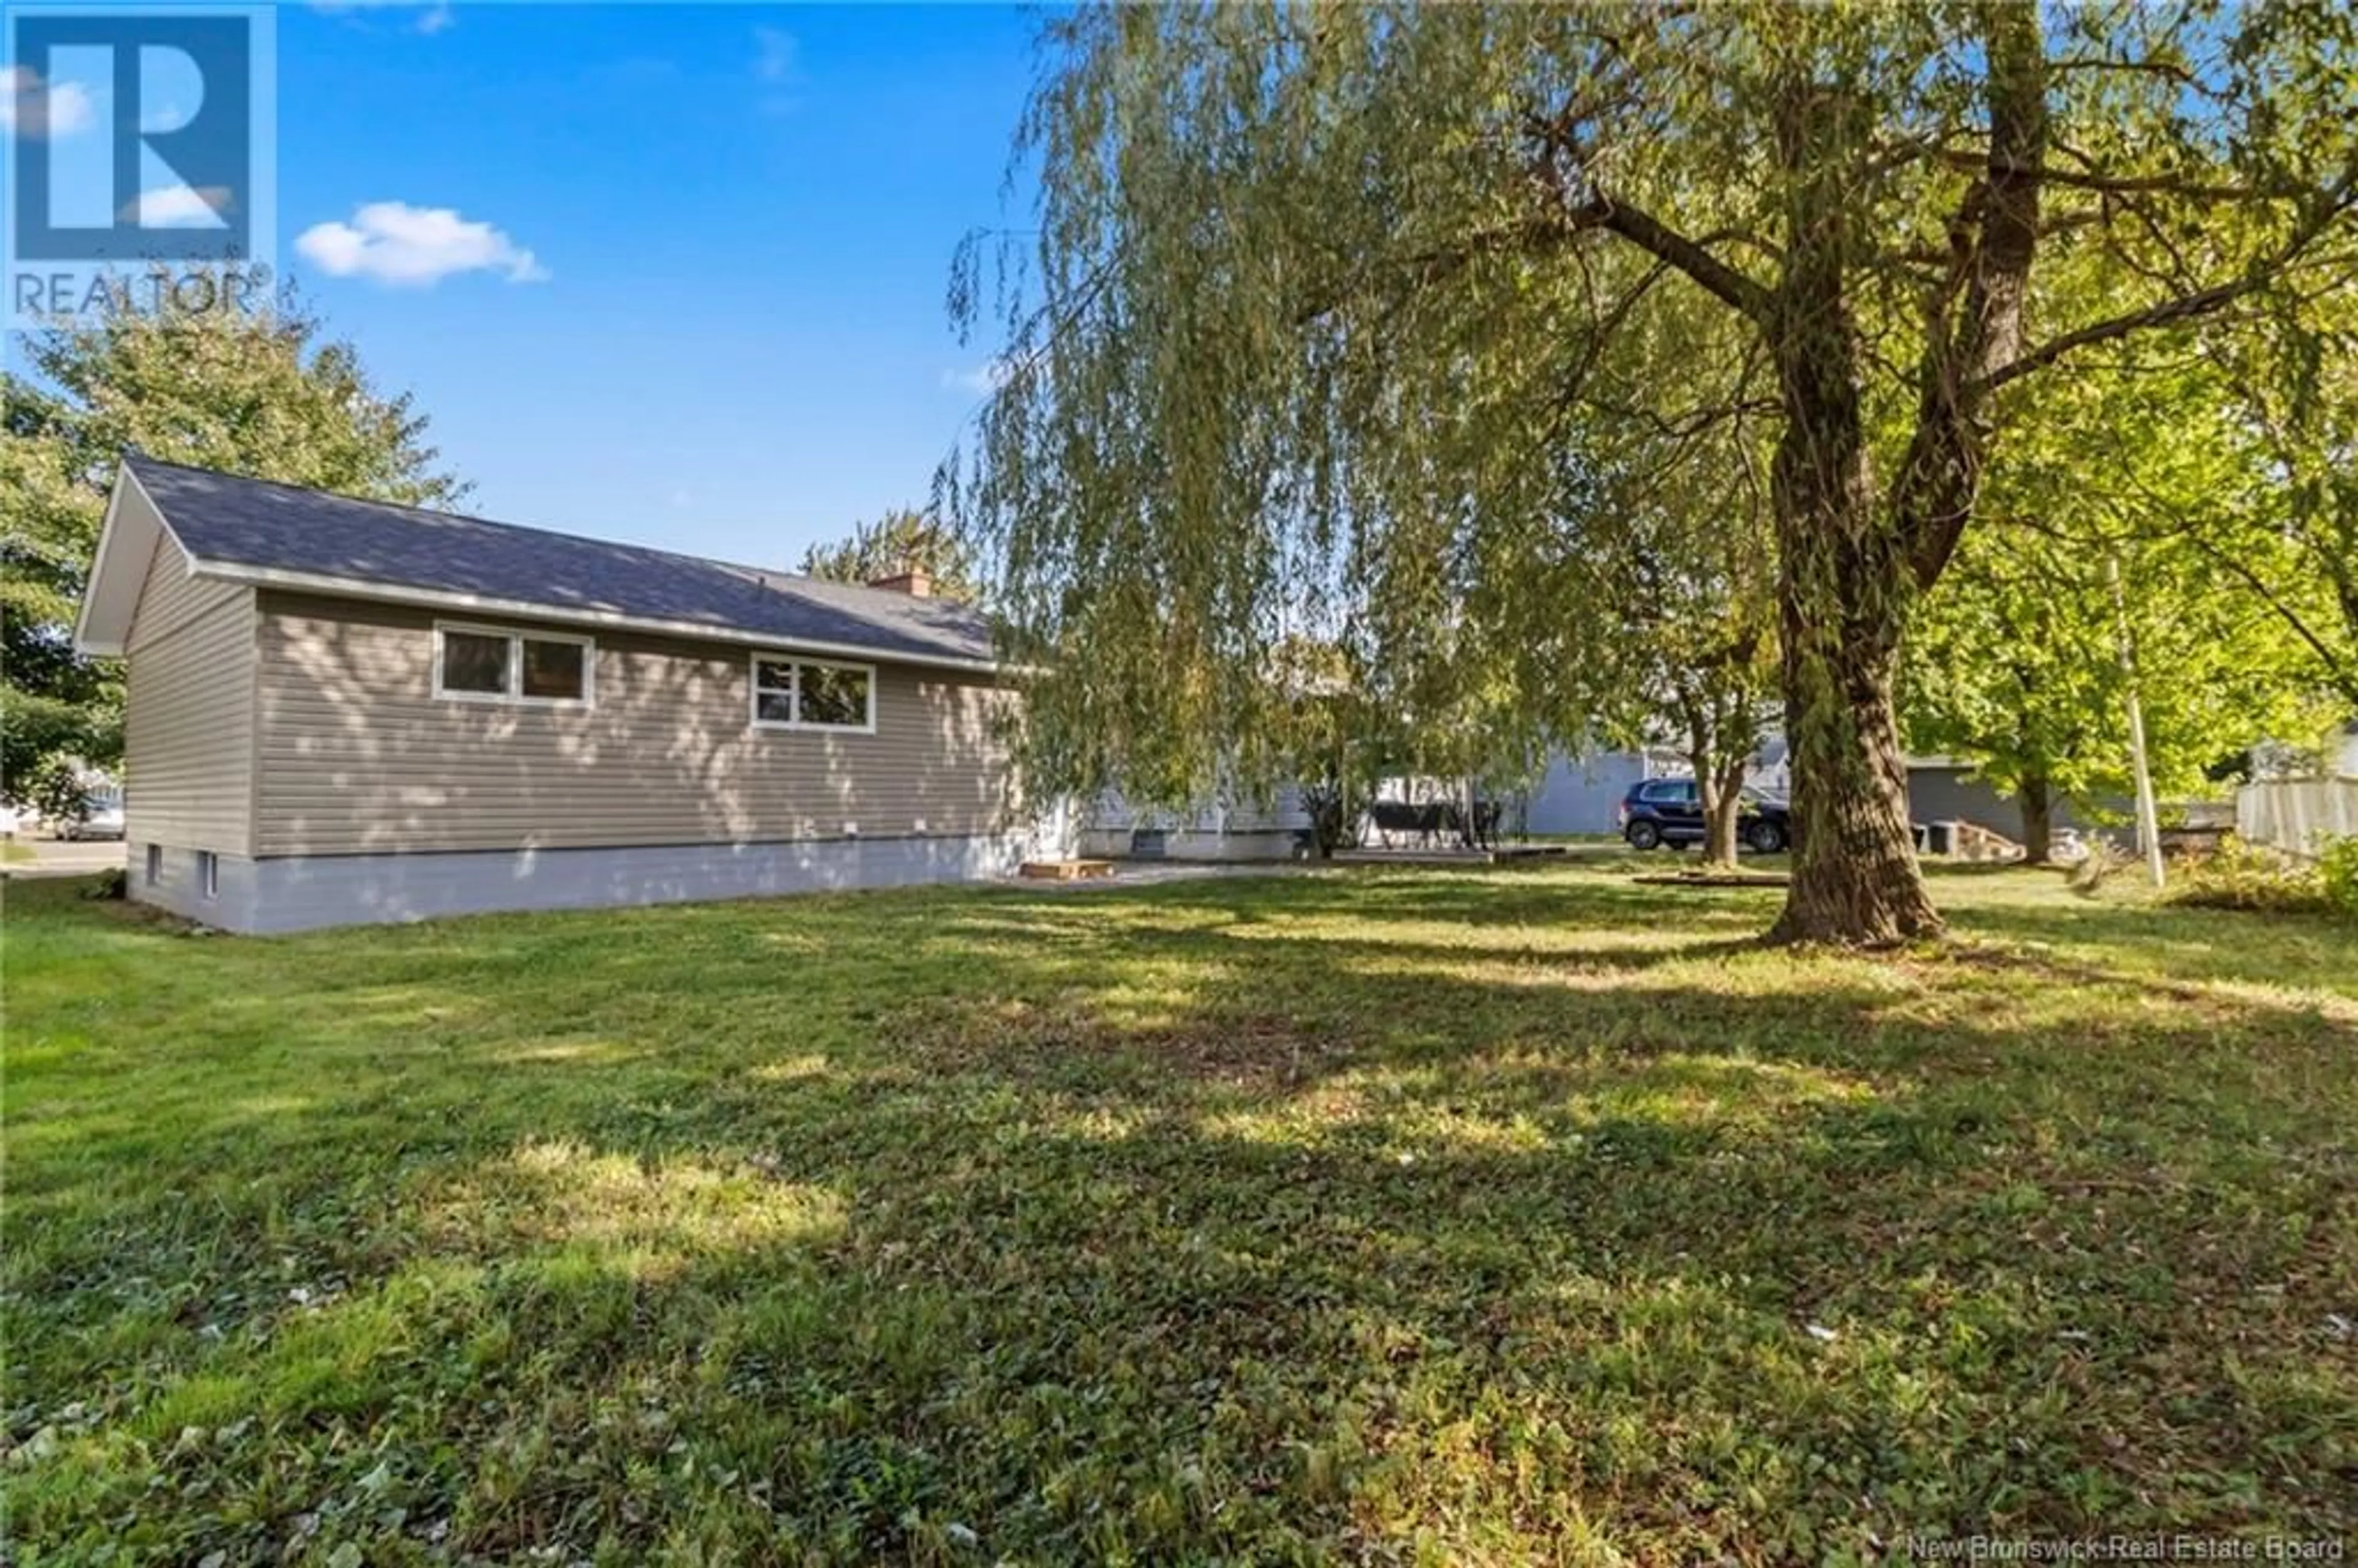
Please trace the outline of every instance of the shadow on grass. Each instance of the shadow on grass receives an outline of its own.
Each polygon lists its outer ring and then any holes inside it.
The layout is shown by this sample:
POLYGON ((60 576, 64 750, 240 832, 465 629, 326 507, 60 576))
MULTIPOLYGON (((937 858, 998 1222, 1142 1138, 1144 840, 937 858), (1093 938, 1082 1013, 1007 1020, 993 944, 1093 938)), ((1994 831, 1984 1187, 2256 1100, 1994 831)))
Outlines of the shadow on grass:
POLYGON ((1974 910, 1960 923, 1966 930, 2024 945, 2071 952, 2087 972, 2119 979, 2170 978, 2190 983, 2226 981, 2254 986, 2318 989, 2358 1000, 2358 926, 2327 917, 2260 915, 2249 912, 2183 909, 2150 904, 2073 903, 2063 904, 1974 910))
MULTIPOLYGON (((1815 1555, 1919 1530, 2343 1524, 2358 1402, 2324 1330, 2353 1284, 2351 1029, 2311 1010, 2237 994, 2189 1009, 2101 961, 1890 964, 1757 951, 1760 895, 1661 895, 1592 880, 1356 874, 1064 897, 931 893, 457 925, 249 945, 117 935, 63 907, 11 960, 10 1352, 28 1371, 11 1440, 53 1434, 17 1475, 14 1529, 66 1556, 106 1542, 168 1558, 300 1550, 645 1557, 1154 1560, 1348 1556, 1419 1533, 1445 1557, 1543 1556, 1601 1530, 1640 1560, 1815 1555)), ((1999 908, 1967 919, 2028 942, 2046 914, 1999 908)))

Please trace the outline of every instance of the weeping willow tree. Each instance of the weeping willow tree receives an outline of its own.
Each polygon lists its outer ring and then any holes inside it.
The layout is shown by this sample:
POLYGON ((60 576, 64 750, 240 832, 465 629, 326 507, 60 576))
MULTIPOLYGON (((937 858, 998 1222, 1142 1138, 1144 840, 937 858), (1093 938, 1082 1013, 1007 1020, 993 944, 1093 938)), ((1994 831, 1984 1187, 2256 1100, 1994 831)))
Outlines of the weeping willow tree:
POLYGON ((2346 17, 2328 5, 1800 6, 1765 2, 1710 5, 1099 7, 1054 21, 1016 155, 1040 177, 1037 231, 967 254, 952 282, 953 314, 1002 332, 1005 382, 946 485, 951 508, 995 561, 1014 646, 1035 667, 1033 763, 1066 783, 1114 769, 1175 784, 1281 755, 1286 709, 1268 676, 1271 649, 1292 635, 1335 638, 1385 684, 1381 703, 1527 733, 1563 710, 1612 614, 1550 588, 1601 577, 1561 569, 1565 456, 1626 431, 1673 432, 1706 415, 1716 364, 1658 353, 1645 376, 1596 380, 1663 311, 1716 310, 1770 403, 1778 648, 1801 841, 1779 937, 1884 944, 1941 930, 1914 860, 1891 691, 1906 625, 1971 526, 1977 485, 2016 385, 2143 330, 2214 316, 2351 250, 2353 132, 2342 96, 2355 61, 2346 17), (2056 254, 2115 281, 2133 303, 2078 309, 2085 290, 2042 291, 2033 264, 2056 254))

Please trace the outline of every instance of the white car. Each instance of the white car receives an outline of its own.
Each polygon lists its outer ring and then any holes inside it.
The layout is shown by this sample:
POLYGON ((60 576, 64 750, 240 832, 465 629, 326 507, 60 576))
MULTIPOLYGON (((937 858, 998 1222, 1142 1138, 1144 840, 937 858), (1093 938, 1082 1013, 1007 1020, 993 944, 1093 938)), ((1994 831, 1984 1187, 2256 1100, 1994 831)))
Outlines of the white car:
POLYGON ((92 839, 123 839, 125 836, 125 820, 123 804, 118 800, 93 799, 85 803, 82 814, 60 823, 59 832, 59 838, 70 841, 92 839))

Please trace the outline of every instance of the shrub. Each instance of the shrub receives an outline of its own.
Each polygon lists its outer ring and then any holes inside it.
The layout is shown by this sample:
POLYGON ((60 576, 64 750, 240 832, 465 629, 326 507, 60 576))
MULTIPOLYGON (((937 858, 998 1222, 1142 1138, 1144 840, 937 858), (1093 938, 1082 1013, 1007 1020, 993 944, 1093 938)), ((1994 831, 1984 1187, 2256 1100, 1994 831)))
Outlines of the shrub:
POLYGON ((2325 846, 2319 863, 2318 875, 2325 899, 2342 914, 2358 918, 2358 835, 2331 839, 2325 846))
MULTIPOLYGON (((2329 913, 2337 907, 2329 893, 2325 874, 2318 868, 2302 865, 2275 852, 2230 837, 2223 841, 2216 852, 2185 864, 2179 884, 2169 895, 2169 903, 2185 906, 2295 914, 2329 913)), ((2358 877, 2358 863, 2352 864, 2350 871, 2358 877)))

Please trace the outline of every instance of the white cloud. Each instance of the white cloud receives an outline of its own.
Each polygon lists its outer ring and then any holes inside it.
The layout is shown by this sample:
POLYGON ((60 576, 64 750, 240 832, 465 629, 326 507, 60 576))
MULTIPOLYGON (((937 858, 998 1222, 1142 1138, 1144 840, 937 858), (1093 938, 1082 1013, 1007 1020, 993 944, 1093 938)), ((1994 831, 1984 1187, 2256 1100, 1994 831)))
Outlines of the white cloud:
POLYGON ((427 287, 449 276, 475 271, 498 273, 513 283, 544 282, 551 276, 530 251, 518 246, 507 234, 488 222, 469 221, 451 208, 416 208, 401 201, 368 202, 357 209, 351 222, 325 222, 305 231, 295 243, 299 254, 334 276, 364 276, 392 286, 427 287))
POLYGON ((234 204, 234 194, 229 188, 221 186, 195 188, 181 183, 148 189, 124 207, 118 216, 146 228, 226 228, 224 216, 234 204))
POLYGON ((752 29, 756 50, 752 69, 754 78, 764 86, 758 106, 765 115, 789 114, 800 105, 797 91, 804 82, 798 39, 792 34, 774 27, 758 26, 752 29))
POLYGON ((309 9, 321 15, 345 16, 355 20, 368 13, 416 10, 419 14, 408 25, 411 30, 425 36, 434 36, 455 25, 456 18, 449 0, 313 0, 309 9))
POLYGON ((799 75, 799 42, 793 34, 773 27, 757 26, 752 30, 757 50, 753 67, 756 79, 766 82, 782 85, 796 80, 799 75))
POLYGON ((38 72, 27 66, 0 67, 0 132, 37 140, 70 135, 89 128, 95 119, 92 96, 86 87, 70 80, 45 84, 38 72))

